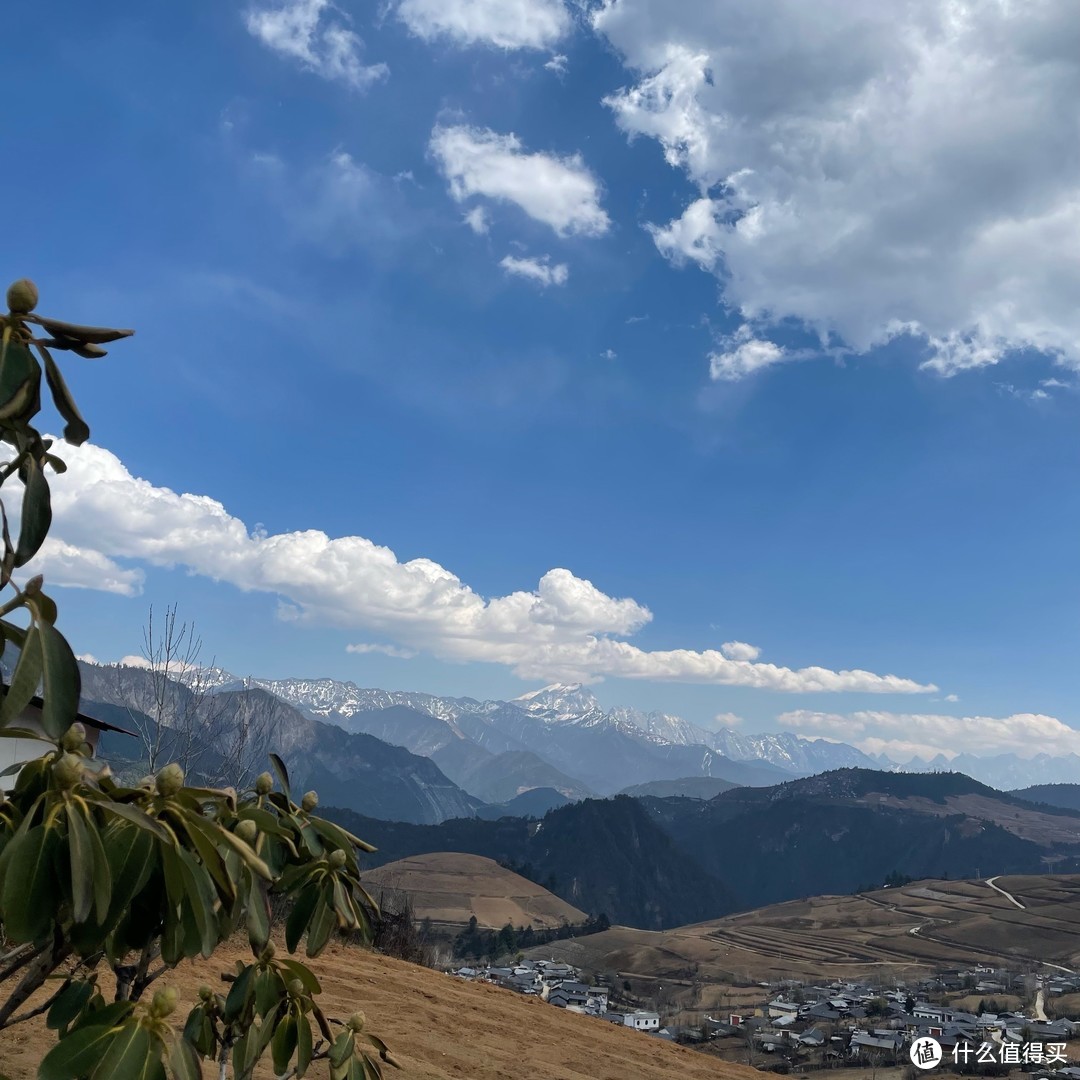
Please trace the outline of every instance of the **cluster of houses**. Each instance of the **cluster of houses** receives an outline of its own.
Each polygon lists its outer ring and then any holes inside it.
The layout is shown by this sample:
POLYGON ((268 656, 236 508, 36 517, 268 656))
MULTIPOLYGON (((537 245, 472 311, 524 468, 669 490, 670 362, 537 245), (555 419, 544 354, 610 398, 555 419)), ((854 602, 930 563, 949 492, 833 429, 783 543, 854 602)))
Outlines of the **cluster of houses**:
MULTIPOLYGON (((1000 1048, 995 1061, 1021 1060, 1018 1048, 1026 1045, 1061 1046, 1080 1033, 1080 1023, 1067 1020, 1045 1021, 1014 1011, 972 1013, 928 1001, 925 997, 953 990, 985 995, 1027 992, 1032 983, 1031 977, 981 968, 973 972, 946 972, 913 987, 880 988, 866 983, 838 982, 816 987, 787 982, 779 994, 752 1015, 731 1013, 724 1019, 709 1018, 709 1037, 738 1035, 766 1053, 803 1061, 819 1056, 826 1063, 877 1061, 894 1065, 906 1059, 908 1047, 921 1037, 932 1036, 941 1046, 947 1059, 973 1060, 984 1045, 1000 1048)), ((1060 975, 1037 981, 1044 994, 1074 992, 1080 988, 1080 977, 1060 975)), ((1074 1078, 1064 1069, 1056 1074, 1064 1080, 1080 1080, 1080 1069, 1074 1078)), ((1060 1055, 1053 1060, 1065 1064, 1060 1055)))
POLYGON ((609 991, 606 987, 589 985, 582 981, 578 970, 570 965, 546 960, 523 960, 512 967, 461 967, 450 974, 471 981, 485 981, 530 996, 535 996, 551 1005, 573 1012, 603 1018, 611 1022, 669 1039, 675 1038, 671 1032, 661 1026, 660 1013, 643 1010, 620 1012, 609 1010, 609 991))

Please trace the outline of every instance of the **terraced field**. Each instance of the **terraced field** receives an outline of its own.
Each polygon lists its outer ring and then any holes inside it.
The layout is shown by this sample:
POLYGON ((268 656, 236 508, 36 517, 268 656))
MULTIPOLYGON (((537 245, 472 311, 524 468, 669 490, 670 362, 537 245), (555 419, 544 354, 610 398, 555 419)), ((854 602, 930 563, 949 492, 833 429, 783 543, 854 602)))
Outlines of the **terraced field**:
POLYGON ((984 881, 926 881, 856 896, 827 896, 782 904, 666 932, 651 933, 619 927, 588 938, 545 946, 547 952, 588 969, 686 984, 755 982, 791 977, 808 979, 894 973, 899 977, 937 968, 985 963, 1080 969, 1080 876, 1033 876, 993 878, 993 886, 984 881))

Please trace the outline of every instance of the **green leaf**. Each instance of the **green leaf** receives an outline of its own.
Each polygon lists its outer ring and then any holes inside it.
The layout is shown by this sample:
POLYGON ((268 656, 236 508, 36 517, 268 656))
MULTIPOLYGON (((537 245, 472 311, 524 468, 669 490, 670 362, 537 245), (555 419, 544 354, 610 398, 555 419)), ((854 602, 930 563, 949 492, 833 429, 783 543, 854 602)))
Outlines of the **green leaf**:
POLYGON ((16 567, 23 566, 38 552, 48 533, 52 520, 51 498, 48 481, 42 468, 34 457, 28 456, 25 462, 26 473, 19 535, 14 563, 16 567))
POLYGON ((134 331, 129 329, 119 329, 73 324, 41 316, 35 314, 30 317, 30 321, 37 323, 52 335, 83 343, 106 344, 133 335, 134 331))
POLYGON ((215 1045, 213 1025, 203 1006, 199 1005, 191 1010, 185 1023, 183 1034, 183 1039, 191 1045, 197 1054, 203 1057, 209 1057, 214 1053, 215 1045))
POLYGON ((249 940, 253 946, 262 948, 270 937, 270 909, 264 883, 253 875, 248 875, 249 883, 246 911, 249 940))
POLYGON ((313 1038, 310 1023, 304 1015, 297 1019, 297 1056, 296 1077, 303 1078, 310 1064, 313 1056, 313 1038))
POLYGON ((295 952, 310 922, 320 895, 319 888, 313 884, 302 890, 296 899, 286 921, 285 935, 287 948, 290 953, 295 952))
POLYGON ((45 622, 39 622, 39 631, 41 638, 43 669, 43 699, 42 726, 50 737, 59 740, 77 719, 81 688, 81 676, 76 659, 68 643, 55 627, 45 622))
POLYGON ((151 1032, 134 1019, 125 1023, 114 1036, 91 1075, 91 1080, 165 1080, 165 1071, 161 1059, 162 1046, 159 1040, 152 1036, 151 1032))
POLYGON ((320 953, 327 943, 337 923, 332 907, 330 897, 331 891, 324 887, 320 889, 319 899, 308 930, 306 953, 308 957, 315 957, 320 953))
POLYGON ((33 380, 35 370, 40 378, 40 369, 35 358, 25 344, 12 338, 10 332, 10 324, 4 328, 4 344, 0 356, 0 407, 5 407, 27 382, 33 380))
POLYGON ((120 1029, 110 1024, 86 1024, 61 1038, 42 1060, 38 1069, 38 1080, 68 1080, 86 1076, 93 1070, 107 1050, 120 1029))
POLYGON ((278 957, 275 962, 285 970, 290 978, 299 979, 308 994, 314 996, 321 993, 321 987, 316 976, 306 965, 294 959, 278 957))
POLYGON ((270 753, 269 758, 287 799, 291 800, 290 782, 287 769, 283 760, 275 753, 270 753))
POLYGON ((71 807, 67 815, 69 860, 71 869, 72 915, 75 922, 82 923, 88 919, 94 902, 94 860, 85 822, 76 807, 71 807))
POLYGON ((20 716, 36 692, 42 674, 42 653, 40 636, 36 627, 31 627, 27 632, 13 673, 11 682, 0 708, 0 726, 7 727, 20 716))
POLYGON ((103 1004, 103 999, 100 994, 95 994, 91 1000, 89 1010, 74 1024, 73 1031, 102 1026, 113 1028, 117 1028, 126 1017, 130 1015, 134 1008, 134 1003, 126 1001, 103 1004))
POLYGON ((278 972, 272 968, 257 971, 254 981, 255 1012, 261 1017, 265 1017, 276 1009, 286 992, 285 984, 278 972))
POLYGON ((250 869, 261 877, 267 880, 272 880, 273 876, 266 864, 254 851, 251 847, 226 829, 222 829, 219 838, 235 851, 250 869))
POLYGON ((238 976, 232 985, 226 999, 224 1009, 224 1018, 231 1023, 236 1023, 246 1011, 253 998, 253 991, 254 973, 256 969, 253 965, 248 965, 238 976))
POLYGON ((199 811, 184 811, 183 818, 188 835, 200 859, 211 875, 223 900, 230 904, 235 901, 236 887, 217 846, 222 830, 220 826, 206 818, 199 811))
POLYGON ((276 1073, 280 1075, 286 1071, 297 1046, 297 1034, 295 1017, 289 1014, 276 1027, 271 1044, 272 1061, 276 1073))
POLYGON ((310 819, 311 824, 325 840, 329 841, 333 847, 340 848, 352 856, 354 847, 369 853, 377 850, 374 846, 356 837, 332 822, 321 818, 314 817, 310 819))
POLYGON ((72 982, 63 989, 50 1008, 46 1020, 46 1025, 49 1029, 63 1032, 80 1014, 89 1002, 95 988, 94 983, 83 978, 72 982))
POLYGON ((116 801, 109 798, 97 803, 104 811, 124 820, 146 831, 164 844, 175 848, 176 842, 172 834, 155 818, 136 805, 116 801))
POLYGON ((195 1048, 184 1037, 177 1037, 170 1048, 169 1055, 169 1067, 174 1080, 202 1080, 202 1069, 195 1048))
POLYGON ((352 1057, 355 1046, 355 1040, 351 1030, 344 1030, 335 1040, 329 1051, 329 1061, 332 1066, 342 1066, 352 1057))
POLYGON ((53 863, 60 841, 56 829, 38 825, 16 836, 4 849, 0 911, 7 939, 17 942, 34 942, 45 936, 51 926, 56 905, 55 875, 53 863))
POLYGON ((90 429, 81 415, 59 368, 46 348, 39 345, 38 350, 44 361, 46 378, 56 408, 65 421, 64 437, 67 442, 79 446, 90 438, 90 429))
POLYGON ((113 890, 107 915, 103 922, 110 927, 122 916, 137 893, 142 889, 154 866, 154 842, 151 833, 129 824, 117 824, 113 823, 105 831, 102 840, 113 890))

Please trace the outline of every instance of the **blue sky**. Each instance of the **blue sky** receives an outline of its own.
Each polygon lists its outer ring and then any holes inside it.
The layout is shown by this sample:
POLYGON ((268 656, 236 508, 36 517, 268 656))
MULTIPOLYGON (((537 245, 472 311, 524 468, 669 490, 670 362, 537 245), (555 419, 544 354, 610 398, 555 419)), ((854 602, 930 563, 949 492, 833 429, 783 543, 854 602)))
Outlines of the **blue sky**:
POLYGON ((97 7, 57 0, 13 12, 11 37, 33 44, 4 63, 7 143, 25 154, 3 174, 9 276, 36 279, 46 315, 136 327, 104 362, 67 361, 70 380, 95 433, 58 495, 56 546, 41 561, 75 649, 109 661, 137 651, 147 606, 177 602, 222 665, 242 674, 332 676, 375 686, 509 697, 553 679, 592 679, 601 702, 676 712, 702 724, 733 713, 746 731, 786 727, 879 749, 1076 750, 1080 429, 1078 422, 1080 173, 1075 155, 1076 38, 1080 15, 1071 4, 974 5, 950 23, 943 1, 925 0, 898 16, 835 0, 813 22, 791 2, 625 0, 581 6, 554 0, 405 0, 381 6, 318 0, 97 7))

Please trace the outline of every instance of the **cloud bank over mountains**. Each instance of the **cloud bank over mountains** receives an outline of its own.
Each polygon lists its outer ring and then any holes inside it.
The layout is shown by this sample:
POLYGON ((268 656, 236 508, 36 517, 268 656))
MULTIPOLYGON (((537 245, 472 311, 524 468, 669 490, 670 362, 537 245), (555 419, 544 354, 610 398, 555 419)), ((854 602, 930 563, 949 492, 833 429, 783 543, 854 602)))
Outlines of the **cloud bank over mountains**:
POLYGON ((653 618, 648 608, 632 598, 613 598, 566 568, 549 569, 534 588, 486 599, 435 560, 420 558, 400 563, 393 551, 359 535, 331 538, 316 529, 271 535, 251 530, 211 497, 178 493, 132 475, 113 453, 91 444, 65 450, 69 471, 53 480, 54 534, 32 568, 54 584, 99 588, 129 596, 139 593, 144 572, 118 559, 181 568, 239 588, 279 596, 285 618, 383 634, 398 648, 424 650, 441 659, 460 662, 481 661, 505 665, 523 678, 587 682, 609 677, 751 687, 788 692, 922 693, 936 688, 903 677, 820 667, 790 668, 758 661, 759 649, 741 641, 728 642, 719 650, 646 650, 624 639, 641 631, 653 618))

